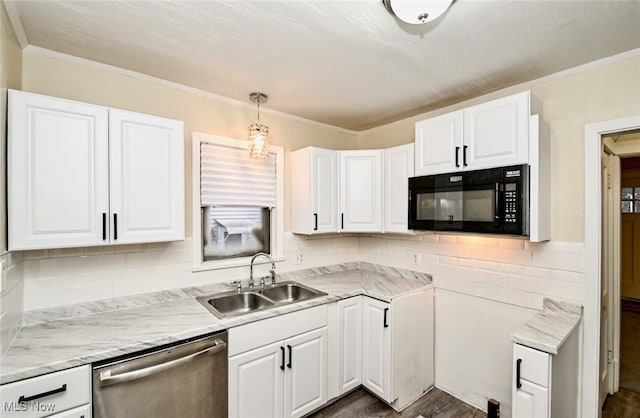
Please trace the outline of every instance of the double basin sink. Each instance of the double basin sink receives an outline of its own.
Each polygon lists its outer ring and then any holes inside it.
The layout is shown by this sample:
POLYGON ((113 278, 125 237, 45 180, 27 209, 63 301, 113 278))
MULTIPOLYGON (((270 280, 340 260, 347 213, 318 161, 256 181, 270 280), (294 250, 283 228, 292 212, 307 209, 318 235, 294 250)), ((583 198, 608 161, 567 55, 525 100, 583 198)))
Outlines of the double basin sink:
POLYGON ((292 281, 286 281, 272 285, 235 291, 224 292, 215 294, 197 297, 196 299, 215 315, 219 318, 226 318, 254 312, 328 295, 325 293, 292 281))

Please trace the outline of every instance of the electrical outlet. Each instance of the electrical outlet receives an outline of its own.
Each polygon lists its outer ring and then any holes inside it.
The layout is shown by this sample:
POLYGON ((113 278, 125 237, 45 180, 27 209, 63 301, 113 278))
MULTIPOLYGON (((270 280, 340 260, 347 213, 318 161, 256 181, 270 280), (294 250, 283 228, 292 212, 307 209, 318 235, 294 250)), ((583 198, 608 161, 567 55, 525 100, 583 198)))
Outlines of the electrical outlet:
POLYGON ((414 253, 413 256, 413 264, 416 265, 420 265, 422 262, 422 254, 416 253, 414 253))
POLYGON ((304 262, 304 256, 302 252, 298 251, 293 253, 293 263, 297 265, 305 263, 304 262))

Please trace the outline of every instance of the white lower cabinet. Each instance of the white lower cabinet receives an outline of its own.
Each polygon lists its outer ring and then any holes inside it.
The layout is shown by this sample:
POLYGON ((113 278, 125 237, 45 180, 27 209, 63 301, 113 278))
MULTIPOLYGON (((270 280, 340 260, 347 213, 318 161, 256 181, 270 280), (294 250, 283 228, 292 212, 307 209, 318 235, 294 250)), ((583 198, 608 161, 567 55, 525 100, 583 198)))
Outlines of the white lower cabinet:
POLYGON ((391 304, 366 297, 363 302, 363 327, 362 331, 363 341, 363 351, 362 355, 363 371, 362 382, 365 387, 388 403, 393 401, 391 389, 391 357, 392 353, 391 340, 390 315, 391 304))
POLYGON ((89 365, 78 367, 44 375, 0 386, 0 398, 2 402, 2 417, 11 418, 39 418, 43 417, 60 418, 91 418, 91 370, 89 365))
POLYGON ((357 296, 336 302, 338 311, 337 318, 337 339, 338 395, 341 395, 361 385, 362 381, 362 349, 363 345, 362 330, 362 296, 357 296))
POLYGON ((552 354, 518 344, 514 344, 513 355, 513 386, 512 397, 514 418, 548 418, 552 417, 573 418, 579 418, 578 400, 579 396, 579 334, 577 326, 558 349, 556 354, 552 354))
POLYGON ((327 310, 325 305, 308 309, 229 329, 229 417, 300 417, 324 405, 327 400, 327 310))
POLYGON ((361 385, 399 411, 420 397, 434 385, 433 306, 433 288, 426 288, 393 299, 391 303, 385 302, 365 296, 359 296, 343 300, 337 303, 337 332, 335 349, 338 387, 337 396, 361 385))

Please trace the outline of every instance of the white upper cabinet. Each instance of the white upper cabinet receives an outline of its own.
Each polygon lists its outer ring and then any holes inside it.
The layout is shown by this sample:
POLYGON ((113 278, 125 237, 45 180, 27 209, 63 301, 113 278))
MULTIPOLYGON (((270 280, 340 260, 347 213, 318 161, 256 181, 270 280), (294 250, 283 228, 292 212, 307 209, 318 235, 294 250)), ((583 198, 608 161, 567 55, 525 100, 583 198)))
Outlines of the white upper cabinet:
POLYGON ((464 109, 464 126, 463 165, 465 170, 471 170, 528 163, 530 103, 530 95, 528 91, 516 94, 464 109))
POLYGON ((463 145, 463 126, 462 121, 463 115, 462 111, 457 111, 415 123, 415 175, 419 176, 450 172, 460 170, 460 151, 463 145))
POLYGON ((104 224, 109 213, 108 140, 108 110, 102 107, 9 90, 8 98, 8 216, 9 250, 67 247, 103 244, 105 237, 108 241, 108 233, 104 224))
POLYGON ((416 143, 415 172, 417 176, 504 166, 528 163, 530 102, 530 92, 527 91, 484 103, 461 110, 416 123, 416 143))
POLYGON ((307 147, 291 153, 291 170, 292 194, 291 198, 292 212, 292 232, 307 234, 334 232, 338 231, 338 162, 337 151, 313 147, 307 147))
POLYGON ((182 122, 122 111, 61 99, 16 91, 9 91, 8 141, 8 202, 9 250, 23 250, 179 240, 184 238, 184 159, 182 122))
POLYGON ((386 149, 384 151, 384 232, 404 233, 408 233, 408 179, 414 175, 414 145, 413 143, 386 149))
POLYGON ((339 161, 340 185, 340 231, 347 232, 382 232, 382 150, 364 150, 362 151, 338 151, 339 161))
POLYGON ((152 242, 180 240, 184 238, 184 165, 183 122, 179 121, 119 110, 109 110, 110 154, 110 204, 112 216, 112 239, 122 244, 127 243, 152 242))

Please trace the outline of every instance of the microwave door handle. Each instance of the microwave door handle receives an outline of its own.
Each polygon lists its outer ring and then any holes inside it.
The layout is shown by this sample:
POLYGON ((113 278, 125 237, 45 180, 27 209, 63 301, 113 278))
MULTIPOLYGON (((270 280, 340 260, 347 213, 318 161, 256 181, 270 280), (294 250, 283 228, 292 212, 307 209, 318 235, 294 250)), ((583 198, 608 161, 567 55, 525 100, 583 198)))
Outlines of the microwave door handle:
POLYGON ((494 200, 495 198, 494 207, 494 215, 496 225, 501 224, 502 219, 501 218, 501 192, 500 188, 501 184, 499 183, 495 183, 495 187, 494 200))

